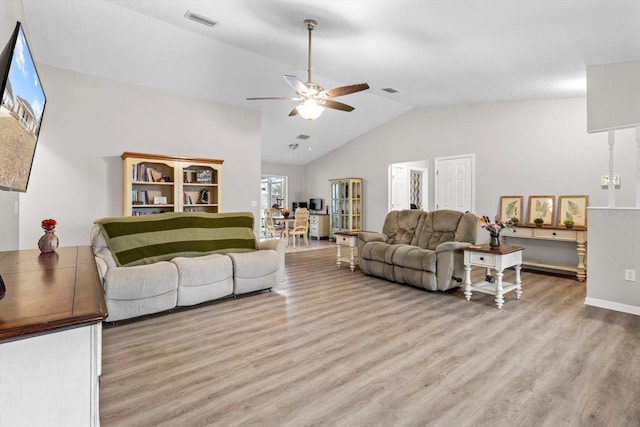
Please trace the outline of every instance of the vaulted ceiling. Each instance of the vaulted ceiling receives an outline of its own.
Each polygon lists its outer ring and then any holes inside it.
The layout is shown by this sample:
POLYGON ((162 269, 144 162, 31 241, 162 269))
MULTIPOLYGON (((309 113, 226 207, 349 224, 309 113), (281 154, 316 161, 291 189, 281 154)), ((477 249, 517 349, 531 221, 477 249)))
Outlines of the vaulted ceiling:
POLYGON ((31 47, 37 62, 84 73, 262 111, 262 161, 304 165, 414 107, 585 96, 585 65, 640 60, 640 1, 629 0, 212 0, 23 0, 31 47), (305 81, 307 62, 307 29, 302 22, 309 17, 319 23, 313 34, 313 80, 325 88, 363 82, 371 86, 367 91, 338 98, 356 109, 351 112, 327 110, 310 127, 301 117, 287 117, 295 101, 246 101, 247 97, 295 95, 281 77, 289 73, 305 81), (215 20, 217 25, 209 27, 185 18, 188 10, 215 20), (313 134, 312 151, 297 135, 313 134), (289 144, 299 142, 298 150, 289 150, 289 144), (384 88, 394 88, 398 93, 387 93, 384 88))

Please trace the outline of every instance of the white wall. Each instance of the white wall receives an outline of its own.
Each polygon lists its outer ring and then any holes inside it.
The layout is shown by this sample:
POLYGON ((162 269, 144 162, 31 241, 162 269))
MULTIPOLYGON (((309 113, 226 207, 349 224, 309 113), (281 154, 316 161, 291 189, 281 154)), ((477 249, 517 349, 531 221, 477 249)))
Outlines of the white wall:
MULTIPOLYGON (((19 216, 15 209, 19 202, 19 193, 4 191, 0 191, 0 251, 16 249, 18 247, 19 237, 18 229, 19 227, 19 216)), ((13 33, 17 21, 25 23, 24 13, 21 1, 17 0, 5 0, 0 2, 0 50, 3 49, 13 33)), ((25 31, 28 38, 28 30, 25 31)))
POLYGON ((89 244, 89 231, 93 220, 98 217, 123 215, 122 199, 123 183, 121 154, 125 151, 223 159, 221 202, 223 211, 250 211, 259 217, 260 175, 260 113, 246 109, 214 103, 37 64, 47 98, 47 102, 28 192, 20 195, 20 249, 35 248, 41 234, 40 221, 51 216, 58 221, 57 233, 62 246, 89 244))
POLYGON ((588 211, 590 226, 588 230, 589 247, 587 259, 588 269, 586 304, 640 315, 640 245, 640 209, 628 208, 592 208, 588 211), (625 281, 625 269, 636 270, 636 282, 625 281))
MULTIPOLYGON (((429 158, 429 210, 434 206, 434 158, 471 153, 476 154, 476 214, 492 216, 498 214, 500 195, 523 195, 526 209, 529 195, 543 194, 560 195, 588 194, 591 206, 604 206, 607 202, 607 190, 600 187, 600 176, 608 174, 608 147, 606 134, 586 134, 586 100, 582 98, 468 105, 434 108, 416 108, 360 137, 307 166, 306 171, 307 193, 321 194, 328 199, 329 191, 328 178, 362 177, 364 181, 364 229, 380 231, 387 211, 388 189, 388 164, 429 158)), ((635 151, 634 130, 616 132, 616 173, 621 175, 622 185, 617 192, 618 206, 635 206, 635 151)), ((574 245, 552 245, 555 249, 548 251, 549 245, 530 242, 527 256, 542 261, 553 260, 564 263, 578 263, 574 245)), ((480 240, 488 239, 484 232, 479 231, 480 240)))

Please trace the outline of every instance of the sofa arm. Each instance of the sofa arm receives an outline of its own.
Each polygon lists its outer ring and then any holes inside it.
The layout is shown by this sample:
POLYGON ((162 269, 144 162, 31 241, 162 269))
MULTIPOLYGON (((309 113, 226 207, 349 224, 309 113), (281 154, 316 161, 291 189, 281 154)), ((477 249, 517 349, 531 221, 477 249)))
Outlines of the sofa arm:
POLYGON ((458 287, 464 278, 464 272, 463 249, 473 245, 468 242, 457 242, 452 241, 440 243, 436 248, 437 260, 437 284, 438 290, 443 291, 453 288, 458 287))
POLYGON ((272 239, 266 240, 258 241, 258 250, 275 250, 278 255, 278 265, 277 282, 280 286, 285 283, 285 263, 286 243, 286 239, 272 239))
POLYGON ((362 244, 372 241, 376 241, 387 242, 388 236, 383 233, 367 231, 362 231, 364 232, 358 232, 357 234, 358 240, 362 241, 362 244))
POLYGON ((436 247, 435 252, 438 253, 450 251, 457 251, 462 250, 472 245, 472 243, 466 242, 462 242, 450 241, 448 242, 444 242, 440 244, 436 247))
POLYGON ((388 238, 386 234, 377 232, 366 231, 362 231, 357 233, 356 248, 357 248, 356 253, 357 263, 362 265, 361 255, 363 250, 364 245, 369 242, 387 242, 388 238))

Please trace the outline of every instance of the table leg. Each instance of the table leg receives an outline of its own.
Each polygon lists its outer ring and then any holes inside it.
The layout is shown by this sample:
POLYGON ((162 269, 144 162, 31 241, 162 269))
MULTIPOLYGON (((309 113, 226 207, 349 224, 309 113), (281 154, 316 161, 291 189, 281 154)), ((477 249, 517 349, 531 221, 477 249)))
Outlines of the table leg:
POLYGON ((500 271, 496 271, 497 280, 496 281, 496 296, 495 301, 499 309, 502 309, 504 303, 503 292, 503 281, 502 283, 503 276, 503 272, 501 269, 500 271))
POLYGON ((355 268, 355 256, 354 251, 355 253, 355 247, 352 245, 350 245, 350 268, 351 272, 354 272, 355 268))
POLYGON ((516 287, 515 291, 516 295, 516 299, 520 299, 521 295, 522 295, 521 282, 521 265, 519 264, 514 267, 515 271, 515 281, 516 287))
POLYGON ((471 266, 469 265, 465 265, 465 290, 464 294, 467 301, 470 301, 472 293, 471 280, 471 266))
POLYGON ((341 245, 339 244, 337 244, 337 261, 336 263, 338 268, 341 268, 341 245))
POLYGON ((586 242, 582 241, 577 241, 577 250, 578 260, 577 271, 576 275, 578 281, 585 281, 586 277, 586 269, 585 262, 587 251, 586 242))

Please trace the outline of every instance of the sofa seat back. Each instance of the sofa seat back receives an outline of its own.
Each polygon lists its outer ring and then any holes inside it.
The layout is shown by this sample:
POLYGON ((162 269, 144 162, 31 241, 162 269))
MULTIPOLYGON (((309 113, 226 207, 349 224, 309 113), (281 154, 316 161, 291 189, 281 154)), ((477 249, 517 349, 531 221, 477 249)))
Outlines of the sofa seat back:
POLYGON ((416 230, 422 217, 427 213, 419 210, 395 210, 388 213, 384 221, 382 233, 387 236, 387 243, 392 244, 410 244, 415 236, 416 230))
POLYGON ((435 250, 439 244, 446 242, 454 241, 474 243, 475 241, 477 222, 475 215, 452 210, 439 210, 426 213, 421 218, 413 239, 410 244, 425 249, 435 250))
POLYGON ((95 223, 99 225, 113 256, 118 266, 129 266, 151 264, 160 261, 166 261, 179 256, 192 257, 215 253, 246 252, 255 251, 258 245, 253 231, 254 221, 253 214, 249 212, 221 213, 189 212, 190 213, 173 212, 151 215, 116 217, 96 219, 95 223))

